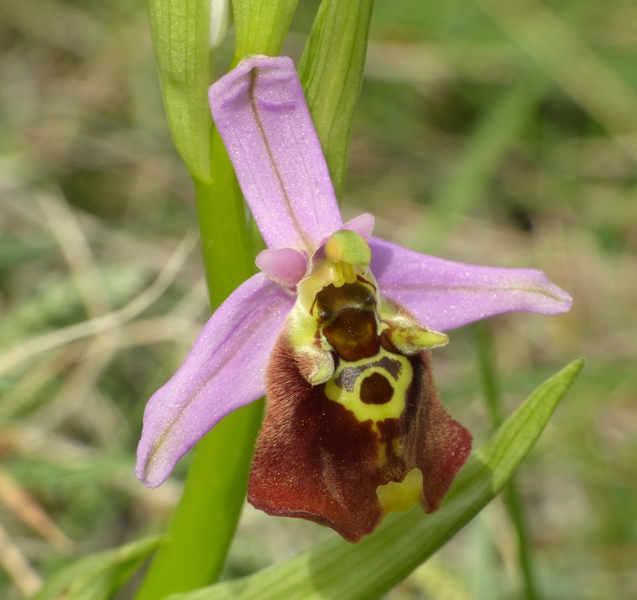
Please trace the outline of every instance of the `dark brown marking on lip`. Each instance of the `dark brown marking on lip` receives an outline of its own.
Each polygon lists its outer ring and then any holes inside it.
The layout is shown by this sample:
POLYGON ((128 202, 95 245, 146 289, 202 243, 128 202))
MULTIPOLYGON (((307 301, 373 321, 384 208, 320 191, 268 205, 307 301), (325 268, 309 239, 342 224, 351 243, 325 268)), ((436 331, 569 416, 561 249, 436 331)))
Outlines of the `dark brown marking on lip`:
POLYGON ((380 405, 390 402, 394 394, 394 388, 385 376, 380 373, 373 373, 365 378, 361 384, 360 393, 360 399, 363 403, 368 404, 380 405))

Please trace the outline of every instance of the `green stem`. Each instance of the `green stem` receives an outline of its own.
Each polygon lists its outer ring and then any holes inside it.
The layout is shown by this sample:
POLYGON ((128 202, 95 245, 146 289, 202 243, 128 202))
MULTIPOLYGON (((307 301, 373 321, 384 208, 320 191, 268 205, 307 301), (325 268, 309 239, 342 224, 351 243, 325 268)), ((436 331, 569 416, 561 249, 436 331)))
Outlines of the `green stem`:
MULTIPOLYGON (((205 96, 212 77, 209 50, 209 5, 207 0, 151 0, 151 20, 165 105, 176 146, 193 177, 205 267, 212 308, 219 306, 236 288, 254 273, 253 247, 246 223, 245 205, 231 164, 220 137, 213 127, 212 138, 208 133, 212 124, 205 96)), ((254 443, 262 420, 263 402, 257 402, 228 416, 198 443, 185 483, 183 494, 168 530, 168 541, 157 553, 135 600, 156 600, 175 592, 188 591, 215 582, 223 566, 243 504, 254 443)), ((247 53, 276 55, 279 51, 298 0, 233 0, 237 49, 235 53, 235 63, 247 53)))
MULTIPOLYGON (((136 600, 157 600, 171 593, 192 590, 212 583, 217 580, 233 537, 245 495, 248 475, 254 443, 262 418, 262 402, 257 402, 229 415, 197 444, 186 480, 182 497, 168 530, 168 542, 156 555, 136 600)), ((226 152, 218 135, 213 134, 212 153, 214 180, 204 183, 194 181, 204 261, 212 306, 217 306, 254 271, 250 239, 247 229, 243 199, 226 152)))
MULTIPOLYGON (((526 600, 538 600, 540 596, 537 587, 529 541, 529 531, 521 496, 514 477, 511 478, 504 491, 504 500, 518 538, 518 557, 524 581, 526 600)), ((497 429, 504 420, 500 394, 497 383, 497 373, 495 364, 493 336, 488 324, 484 321, 479 321, 473 325, 484 396, 489 410, 493 428, 497 429)))
POLYGON ((525 589, 525 598, 528 600, 539 600, 540 596, 537 586, 532 558, 532 553, 529 542, 529 531, 521 495, 515 480, 516 479, 512 479, 504 490, 504 500, 517 533, 518 541, 518 554, 520 566, 522 571, 525 589))

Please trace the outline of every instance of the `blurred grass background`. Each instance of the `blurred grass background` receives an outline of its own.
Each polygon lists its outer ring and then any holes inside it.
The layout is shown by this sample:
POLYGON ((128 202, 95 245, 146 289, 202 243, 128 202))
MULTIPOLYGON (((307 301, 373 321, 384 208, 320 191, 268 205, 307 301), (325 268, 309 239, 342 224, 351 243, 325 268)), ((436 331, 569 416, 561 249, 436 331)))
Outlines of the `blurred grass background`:
MULTIPOLYGON (((377 216, 376 233, 420 251, 467 263, 540 268, 574 297, 573 311, 561 317, 514 315, 493 318, 488 325, 507 413, 547 376, 580 354, 590 361, 517 478, 529 524, 538 587, 544 599, 631 599, 637 597, 637 203, 637 3, 633 0, 404 0, 376 3, 365 81, 354 127, 348 180, 342 206, 346 219, 368 210, 377 216)), ((193 235, 196 219, 190 181, 172 146, 163 115, 144 1, 2 0, 0 8, 0 598, 28 596, 54 570, 74 558, 162 530, 178 498, 187 459, 164 486, 151 492, 133 478, 132 469, 145 401, 176 369, 209 313, 203 271, 193 235)), ((505 599, 522 597, 515 534, 501 500, 496 501, 432 560, 390 594, 390 599, 505 599)), ((436 352, 437 381, 450 412, 482 441, 491 429, 478 369, 475 327, 452 332, 450 345, 436 352)), ((303 521, 270 518, 247 508, 225 574, 236 577, 293 555, 332 532, 303 521)), ((298 59, 318 2, 301 2, 284 51, 298 59)), ((218 52, 219 73, 228 67, 232 38, 218 52)))

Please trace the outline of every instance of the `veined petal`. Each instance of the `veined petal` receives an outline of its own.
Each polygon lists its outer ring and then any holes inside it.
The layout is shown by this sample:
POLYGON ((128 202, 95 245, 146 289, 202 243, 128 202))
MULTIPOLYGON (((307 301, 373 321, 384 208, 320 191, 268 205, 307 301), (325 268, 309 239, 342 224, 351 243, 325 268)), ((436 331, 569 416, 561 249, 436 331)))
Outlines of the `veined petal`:
POLYGON ((209 99, 214 121, 227 148, 243 192, 265 241, 269 248, 291 247, 311 253, 316 249, 323 238, 339 228, 342 223, 325 159, 292 60, 286 57, 253 56, 245 59, 232 71, 210 87, 209 99))
POLYGON ((176 463, 198 440, 230 412, 263 396, 265 388, 264 373, 272 347, 293 304, 293 298, 263 274, 257 274, 244 283, 221 305, 208 322, 179 370, 149 401, 146 407, 142 435, 138 448, 136 476, 150 487, 157 487, 165 480, 176 463))
POLYGON ((371 269, 377 280, 383 295, 405 307, 424 325, 438 331, 445 331, 498 314, 515 311, 524 311, 548 314, 556 314, 569 311, 572 300, 567 293, 547 279, 543 272, 530 269, 509 269, 467 265, 420 254, 380 239, 372 237, 369 241, 372 252, 371 269))

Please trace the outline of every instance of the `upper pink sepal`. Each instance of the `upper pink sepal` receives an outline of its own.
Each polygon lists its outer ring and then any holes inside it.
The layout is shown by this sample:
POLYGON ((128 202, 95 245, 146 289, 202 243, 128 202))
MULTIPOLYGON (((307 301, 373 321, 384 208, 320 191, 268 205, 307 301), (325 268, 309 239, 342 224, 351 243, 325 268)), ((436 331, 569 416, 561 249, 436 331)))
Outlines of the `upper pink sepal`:
POLYGON ((357 233, 366 240, 370 237, 374 227, 375 219, 371 213, 363 213, 339 227, 339 230, 350 230, 357 233))
POLYGON ((286 57, 253 56, 242 60, 236 68, 212 85, 209 91, 209 99, 214 121, 229 153, 244 195, 268 248, 292 247, 310 254, 317 249, 322 239, 340 227, 342 222, 324 156, 292 60, 286 57))

